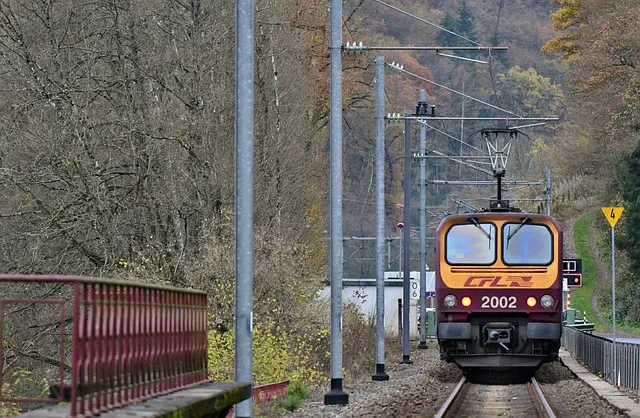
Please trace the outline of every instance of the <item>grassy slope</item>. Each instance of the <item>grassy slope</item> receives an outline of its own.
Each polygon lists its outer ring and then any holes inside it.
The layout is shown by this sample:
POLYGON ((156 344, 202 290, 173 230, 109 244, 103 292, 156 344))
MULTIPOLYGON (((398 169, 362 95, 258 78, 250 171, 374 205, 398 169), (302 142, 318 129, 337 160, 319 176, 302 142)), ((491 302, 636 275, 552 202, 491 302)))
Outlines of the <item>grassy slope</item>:
POLYGON ((574 244, 578 257, 582 259, 583 267, 583 287, 572 289, 571 296, 571 307, 581 311, 586 311, 587 315, 588 321, 594 323, 597 329, 606 329, 596 316, 591 303, 591 298, 596 288, 598 271, 596 261, 591 251, 589 242, 588 231, 588 227, 595 219, 595 214, 587 214, 577 219, 573 225, 573 238, 574 244))

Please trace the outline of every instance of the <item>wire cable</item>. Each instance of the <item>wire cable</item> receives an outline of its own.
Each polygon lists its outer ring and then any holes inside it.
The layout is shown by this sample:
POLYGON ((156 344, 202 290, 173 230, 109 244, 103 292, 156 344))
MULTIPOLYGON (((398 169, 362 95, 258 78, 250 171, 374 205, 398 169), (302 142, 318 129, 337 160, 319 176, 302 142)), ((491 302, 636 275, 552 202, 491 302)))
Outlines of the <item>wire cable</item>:
MULTIPOLYGON (((414 15, 401 9, 391 5, 381 0, 373 0, 378 3, 401 13, 405 15, 415 19, 421 22, 436 28, 446 32, 457 37, 467 41, 475 45, 480 46, 484 46, 470 39, 451 31, 417 16, 414 15)), ((447 49, 444 46, 443 49, 447 49)))

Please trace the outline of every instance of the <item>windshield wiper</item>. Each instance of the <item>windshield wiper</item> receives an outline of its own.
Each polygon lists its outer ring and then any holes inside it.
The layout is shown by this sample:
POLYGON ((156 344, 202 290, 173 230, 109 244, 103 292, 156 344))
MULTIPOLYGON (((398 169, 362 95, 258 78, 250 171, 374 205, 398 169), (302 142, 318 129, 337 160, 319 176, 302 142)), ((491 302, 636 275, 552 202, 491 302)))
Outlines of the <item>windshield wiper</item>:
POLYGON ((490 240, 491 240, 491 235, 485 230, 481 227, 477 220, 478 219, 471 217, 473 218, 469 218, 469 221, 475 225, 481 231, 482 231, 485 236, 490 240))
POLYGON ((517 226, 513 232, 509 233, 509 234, 506 239, 506 248, 508 248, 508 245, 510 240, 526 223, 532 220, 528 217, 524 217, 526 218, 523 218, 519 225, 517 226))

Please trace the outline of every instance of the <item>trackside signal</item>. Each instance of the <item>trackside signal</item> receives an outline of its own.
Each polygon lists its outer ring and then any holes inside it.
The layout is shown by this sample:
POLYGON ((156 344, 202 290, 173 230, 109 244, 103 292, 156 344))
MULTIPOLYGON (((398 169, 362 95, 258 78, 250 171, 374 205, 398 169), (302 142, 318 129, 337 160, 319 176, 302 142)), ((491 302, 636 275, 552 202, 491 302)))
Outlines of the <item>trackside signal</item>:
POLYGON ((582 287, 582 259, 563 259, 563 278, 566 282, 569 288, 582 287))
POLYGON ((565 279, 569 288, 583 287, 582 286, 582 275, 581 273, 575 274, 574 273, 568 274, 567 273, 563 274, 564 281, 565 279))

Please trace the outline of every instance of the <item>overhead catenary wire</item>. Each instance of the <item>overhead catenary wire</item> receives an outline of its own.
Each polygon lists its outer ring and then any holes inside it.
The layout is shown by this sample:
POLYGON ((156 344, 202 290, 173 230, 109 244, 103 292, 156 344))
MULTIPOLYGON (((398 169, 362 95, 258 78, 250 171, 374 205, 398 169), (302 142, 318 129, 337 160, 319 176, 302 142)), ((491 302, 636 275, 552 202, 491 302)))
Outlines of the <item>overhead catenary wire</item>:
POLYGON ((489 175, 493 177, 493 172, 476 166, 472 164, 466 162, 454 157, 448 156, 438 151, 433 150, 429 152, 431 152, 437 155, 443 156, 450 160, 466 166, 489 175))
POLYGON ((488 64, 488 62, 486 61, 475 59, 460 56, 449 54, 442 53, 438 51, 436 55, 465 61, 483 64, 488 64))
POLYGON ((424 19, 412 14, 392 5, 385 2, 381 0, 373 0, 376 2, 387 7, 405 15, 428 25, 434 27, 466 41, 478 46, 482 46, 482 45, 470 39, 456 33, 424 19))
POLYGON ((529 120, 515 113, 492 104, 473 97, 461 92, 443 85, 436 82, 420 76, 409 71, 404 69, 403 67, 394 63, 384 63, 389 67, 436 86, 444 89, 453 93, 490 107, 500 111, 514 116, 519 119, 529 120))
POLYGON ((485 151, 468 143, 445 132, 433 126, 422 120, 418 120, 418 122, 431 129, 449 138, 459 142, 463 144, 476 150, 484 153, 485 151))

